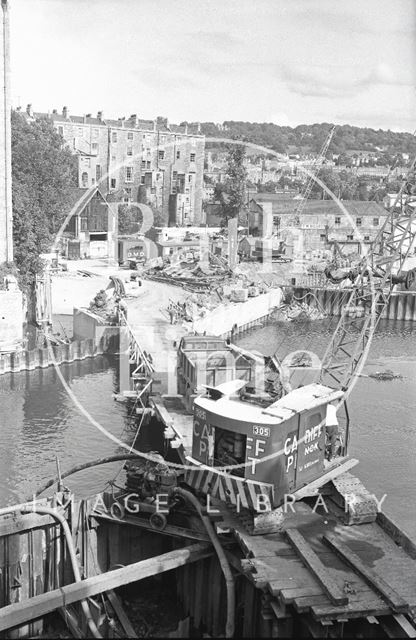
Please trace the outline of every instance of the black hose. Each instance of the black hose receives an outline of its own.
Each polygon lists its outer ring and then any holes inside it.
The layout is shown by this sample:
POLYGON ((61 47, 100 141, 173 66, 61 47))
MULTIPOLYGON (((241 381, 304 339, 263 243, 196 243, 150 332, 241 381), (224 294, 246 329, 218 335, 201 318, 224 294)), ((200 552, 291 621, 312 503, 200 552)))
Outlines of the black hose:
POLYGON ((235 586, 234 577, 224 551, 219 541, 216 533, 209 518, 202 513, 201 506, 197 498, 190 492, 180 487, 175 487, 172 492, 173 495, 179 495, 192 504, 198 513, 204 525, 216 552, 226 582, 227 598, 227 613, 225 635, 226 638, 231 638, 234 636, 235 622, 235 586))
POLYGON ((47 482, 39 489, 37 490, 35 494, 27 498, 28 501, 38 496, 60 480, 80 471, 96 466, 113 462, 124 460, 142 459, 142 456, 138 454, 117 454, 77 465, 66 471, 61 474, 60 479, 58 476, 51 479, 47 482))

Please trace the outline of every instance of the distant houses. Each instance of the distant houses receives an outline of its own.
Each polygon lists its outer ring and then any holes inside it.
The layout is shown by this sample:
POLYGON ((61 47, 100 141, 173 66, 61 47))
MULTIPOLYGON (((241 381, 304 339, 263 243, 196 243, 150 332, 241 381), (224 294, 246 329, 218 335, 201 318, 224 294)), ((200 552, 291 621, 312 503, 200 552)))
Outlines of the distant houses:
POLYGON ((345 253, 357 253, 366 252, 368 248, 375 239, 387 214, 386 208, 376 202, 360 201, 341 201, 341 206, 333 200, 308 200, 304 205, 299 216, 296 215, 300 200, 296 198, 283 198, 276 194, 267 193, 254 196, 249 203, 248 222, 248 231, 250 236, 266 237, 273 235, 279 235, 283 237, 291 229, 298 230, 302 235, 305 252, 321 249, 329 249, 336 241, 345 253))

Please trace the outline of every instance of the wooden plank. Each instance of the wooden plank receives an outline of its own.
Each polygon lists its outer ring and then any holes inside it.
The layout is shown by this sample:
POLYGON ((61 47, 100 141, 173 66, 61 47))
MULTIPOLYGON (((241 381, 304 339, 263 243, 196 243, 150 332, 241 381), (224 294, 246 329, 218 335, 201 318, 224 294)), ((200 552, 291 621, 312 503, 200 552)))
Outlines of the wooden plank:
POLYGON ((401 628, 403 632, 405 632, 409 638, 416 638, 416 630, 415 626, 410 623, 402 614, 394 614, 393 617, 401 628))
POLYGON ((323 537, 324 542, 332 549, 356 571, 364 578, 369 585, 382 595, 382 596, 396 613, 403 613, 409 611, 409 606, 401 596, 389 585, 385 581, 378 573, 369 567, 365 566, 360 557, 353 552, 333 534, 325 534, 323 537))
POLYGON ((243 629, 242 636, 246 638, 246 637, 250 637, 253 635, 254 625, 254 603, 255 593, 254 588, 249 581, 245 581, 244 586, 244 599, 243 622, 243 629))
POLYGON ((80 582, 69 584, 50 592, 36 596, 24 602, 16 602, 12 605, 7 606, 0 610, 0 631, 8 629, 44 615, 59 608, 123 585, 165 572, 190 563, 196 562, 212 554, 212 547, 205 544, 195 544, 182 549, 179 549, 102 574, 88 578, 80 582))
MULTIPOLYGON (((30 530, 30 540, 31 578, 32 582, 31 587, 31 597, 38 595, 44 592, 44 570, 43 547, 43 541, 46 533, 41 529, 30 530)), ((43 624, 40 620, 36 622, 32 622, 32 627, 31 636, 40 636, 43 630, 43 624)))
MULTIPOLYGON (((122 520, 117 520, 112 517, 105 514, 96 512, 92 514, 95 521, 103 520, 120 525, 127 525, 142 528, 154 532, 154 527, 151 526, 149 520, 144 517, 136 516, 130 516, 126 515, 122 520)), ((175 536, 182 540, 185 537, 193 540, 204 541, 209 541, 209 536, 205 533, 174 525, 168 523, 162 531, 156 532, 161 535, 175 536)))
POLYGON ((118 596, 113 590, 106 591, 106 595, 118 618, 122 626, 127 638, 138 638, 138 637, 128 617, 118 596))
POLYGON ((214 573, 213 582, 211 587, 213 591, 213 596, 212 600, 213 604, 213 618, 211 634, 214 638, 220 636, 220 632, 221 620, 220 611, 222 599, 221 600, 222 585, 223 575, 219 564, 216 562, 214 573))
MULTIPOLYGON (((279 596, 280 592, 285 589, 293 589, 305 587, 304 582, 292 576, 288 576, 283 578, 269 581, 267 585, 267 588, 272 595, 276 597, 279 596)), ((310 587, 311 585, 305 585, 310 587)))
POLYGON ((359 461, 355 459, 349 459, 332 468, 326 473, 319 478, 311 482, 304 487, 296 491, 292 494, 296 501, 308 496, 316 496, 316 490, 331 480, 348 471, 358 464, 359 461))
POLYGON ((293 603, 296 609, 300 613, 307 612, 315 605, 321 605, 328 604, 330 599, 325 595, 308 596, 296 598, 293 603))
POLYGON ((387 516, 382 512, 378 512, 376 521, 379 525, 395 543, 401 547, 411 558, 416 559, 416 544, 387 516))
POLYGON ((286 608, 283 604, 281 604, 274 600, 270 600, 270 605, 276 618, 279 620, 284 620, 291 616, 287 613, 286 608))
POLYGON ((204 574, 206 577, 205 568, 205 560, 197 565, 194 565, 195 573, 195 582, 194 587, 195 595, 194 616, 193 614, 195 628, 199 628, 201 621, 201 615, 204 605, 206 601, 205 589, 207 585, 204 581, 204 574))
POLYGON ((49 515, 31 514, 19 514, 18 518, 4 517, 0 520, 0 537, 26 531, 32 529, 44 527, 44 526, 53 524, 57 521, 49 515))
POLYGON ((329 572, 328 568, 321 562, 319 558, 299 531, 296 528, 286 529, 286 534, 289 540, 299 555, 302 560, 313 573, 332 603, 338 605, 344 605, 348 604, 348 598, 338 585, 329 572))
POLYGON ((280 592, 280 596, 284 604, 291 604, 296 599, 301 597, 312 596, 324 596, 323 588, 318 585, 315 587, 293 588, 291 589, 282 589, 280 592))
POLYGON ((155 398, 151 398, 150 403, 158 415, 160 419, 167 427, 171 427, 176 431, 174 427, 174 421, 172 417, 164 404, 162 400, 155 400, 155 398))
POLYGON ((340 607, 337 609, 332 605, 328 605, 316 603, 311 606, 313 616, 321 621, 328 620, 334 621, 335 620, 341 621, 348 619, 364 618, 369 615, 378 616, 388 615, 391 611, 387 605, 381 600, 378 602, 362 602, 364 603, 355 602, 344 607, 340 607))
POLYGON ((6 576, 7 572, 6 568, 5 549, 5 538, 0 537, 0 608, 6 604, 7 593, 6 584, 6 576))

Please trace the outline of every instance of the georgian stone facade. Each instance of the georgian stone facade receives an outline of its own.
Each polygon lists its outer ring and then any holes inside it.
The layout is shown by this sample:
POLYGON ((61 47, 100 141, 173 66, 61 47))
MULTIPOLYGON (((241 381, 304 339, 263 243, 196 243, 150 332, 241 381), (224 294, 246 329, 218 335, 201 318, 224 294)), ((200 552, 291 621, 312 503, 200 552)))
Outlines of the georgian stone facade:
POLYGON ((164 117, 154 120, 143 120, 134 115, 116 120, 105 119, 101 111, 95 116, 72 116, 65 106, 60 114, 55 110, 51 114, 33 113, 30 104, 26 111, 28 117, 50 119, 59 133, 63 136, 69 146, 79 157, 79 187, 84 188, 98 186, 104 194, 112 194, 112 199, 121 203, 143 202, 162 212, 171 225, 199 224, 201 220, 203 193, 203 177, 205 138, 199 131, 199 125, 171 125, 164 117))

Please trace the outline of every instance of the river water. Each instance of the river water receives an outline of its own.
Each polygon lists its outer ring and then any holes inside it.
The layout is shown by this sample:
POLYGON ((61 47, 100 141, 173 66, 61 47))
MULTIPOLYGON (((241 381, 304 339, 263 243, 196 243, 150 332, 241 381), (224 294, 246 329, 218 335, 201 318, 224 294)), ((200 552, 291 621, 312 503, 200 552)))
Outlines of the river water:
MULTIPOLYGON (((359 459, 360 463, 353 471, 380 500, 387 493, 382 509, 416 540, 416 392, 416 326, 405 323, 382 322, 374 338, 369 357, 362 373, 390 369, 404 377, 386 383, 362 376, 354 389, 349 401, 351 420, 350 455, 359 459)), ((82 414, 67 393, 53 367, 26 373, 0 376, 0 506, 16 503, 24 499, 49 478, 56 476, 56 455, 60 460, 62 469, 66 470, 77 464, 118 452, 118 447, 102 433, 82 414)), ((115 402, 112 394, 118 390, 117 360, 104 356, 62 366, 61 371, 67 383, 85 409, 108 431, 126 442, 132 438, 125 430, 125 406, 115 402)), ((335 327, 334 321, 272 323, 252 331, 239 340, 240 345, 271 355, 277 350, 281 358, 298 349, 307 349, 321 356, 335 327)), ((96 494, 119 472, 121 463, 115 463, 72 475, 65 483, 81 497, 96 494)))

